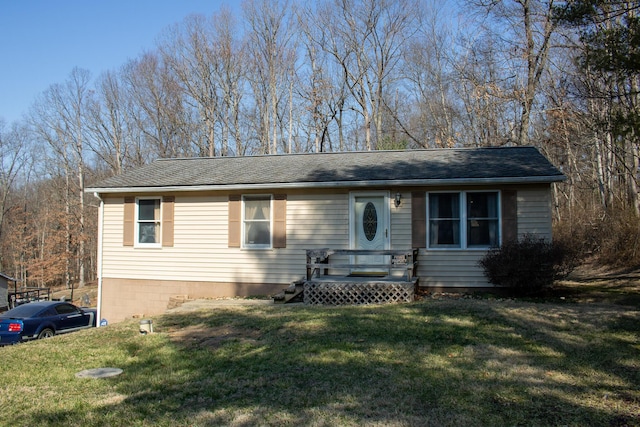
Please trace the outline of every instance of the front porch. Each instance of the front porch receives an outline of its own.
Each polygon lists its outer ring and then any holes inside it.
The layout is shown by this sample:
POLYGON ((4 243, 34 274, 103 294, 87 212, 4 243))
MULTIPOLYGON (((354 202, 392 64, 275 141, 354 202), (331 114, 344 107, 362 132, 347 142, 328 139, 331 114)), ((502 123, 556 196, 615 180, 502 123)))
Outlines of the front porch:
POLYGON ((306 250, 307 266, 306 279, 294 283, 282 293, 274 297, 274 301, 281 303, 302 301, 306 304, 327 305, 351 305, 408 302, 413 301, 418 280, 416 276, 418 250, 362 250, 330 249, 306 250))

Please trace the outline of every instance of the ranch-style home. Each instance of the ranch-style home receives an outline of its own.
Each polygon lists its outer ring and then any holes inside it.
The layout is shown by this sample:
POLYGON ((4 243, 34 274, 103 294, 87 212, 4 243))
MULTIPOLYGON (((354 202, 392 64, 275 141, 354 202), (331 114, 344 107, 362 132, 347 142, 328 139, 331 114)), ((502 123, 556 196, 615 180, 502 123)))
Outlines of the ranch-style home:
POLYGON ((565 178, 535 147, 480 148, 351 152, 234 157, 163 159, 103 181, 88 190, 100 199, 98 259, 100 317, 113 323, 135 315, 163 313, 172 297, 207 298, 275 294, 291 283, 318 285, 353 293, 347 285, 359 285, 358 298, 362 298, 362 286, 378 286, 386 281, 437 289, 490 288, 477 263, 487 249, 528 233, 551 239, 551 185, 565 178), (340 277, 328 283, 327 277, 340 277))

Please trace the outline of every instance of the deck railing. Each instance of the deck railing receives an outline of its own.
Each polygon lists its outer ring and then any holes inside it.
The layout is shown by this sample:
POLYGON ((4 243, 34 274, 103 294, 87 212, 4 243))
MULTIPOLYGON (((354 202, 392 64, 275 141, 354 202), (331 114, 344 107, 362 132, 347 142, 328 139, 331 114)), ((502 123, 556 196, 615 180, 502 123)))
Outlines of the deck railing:
POLYGON ((315 276, 328 275, 330 270, 333 272, 342 272, 343 277, 349 275, 352 271, 357 270, 363 272, 364 276, 366 271, 376 270, 384 272, 390 276, 396 271, 402 271, 401 277, 408 281, 412 281, 416 274, 418 249, 392 250, 335 249, 324 248, 322 249, 312 249, 306 251, 307 265, 307 280, 311 280, 315 276), (363 262, 359 259, 358 262, 345 262, 345 258, 351 260, 358 255, 375 257, 373 262, 363 262), (384 262, 380 262, 380 256, 384 256, 384 262))

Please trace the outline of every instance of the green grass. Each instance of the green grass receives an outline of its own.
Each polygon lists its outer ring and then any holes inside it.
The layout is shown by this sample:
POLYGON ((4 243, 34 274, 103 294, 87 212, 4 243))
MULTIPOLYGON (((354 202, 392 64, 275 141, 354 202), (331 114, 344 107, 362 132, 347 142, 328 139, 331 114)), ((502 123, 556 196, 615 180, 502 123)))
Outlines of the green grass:
POLYGON ((425 426, 524 425, 529 426, 640 425, 640 313, 639 308, 606 304, 543 303, 463 299, 459 300, 430 300, 400 305, 344 307, 258 306, 231 307, 208 312, 176 313, 153 318, 155 334, 141 336, 134 321, 0 349, 0 426, 169 426, 336 425, 425 426), (116 367, 124 370, 120 376, 104 379, 78 379, 74 373, 95 367, 116 367))

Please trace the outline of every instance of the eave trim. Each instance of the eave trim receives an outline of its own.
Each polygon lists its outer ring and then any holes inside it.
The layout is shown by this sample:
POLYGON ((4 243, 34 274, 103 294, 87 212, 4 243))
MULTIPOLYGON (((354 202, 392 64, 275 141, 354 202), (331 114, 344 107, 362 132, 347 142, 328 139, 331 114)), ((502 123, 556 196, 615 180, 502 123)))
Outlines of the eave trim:
POLYGON ((471 179, 467 178, 461 179, 434 179, 400 180, 360 181, 302 182, 247 184, 213 185, 173 186, 163 186, 109 187, 102 188, 98 187, 92 187, 84 190, 88 193, 110 194, 125 193, 164 193, 187 192, 214 191, 272 190, 279 189, 311 189, 344 188, 391 187, 447 186, 474 185, 530 184, 543 184, 561 182, 567 179, 564 175, 554 175, 552 176, 489 178, 471 179))

